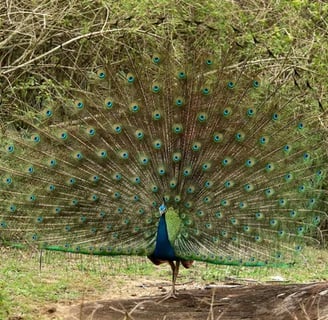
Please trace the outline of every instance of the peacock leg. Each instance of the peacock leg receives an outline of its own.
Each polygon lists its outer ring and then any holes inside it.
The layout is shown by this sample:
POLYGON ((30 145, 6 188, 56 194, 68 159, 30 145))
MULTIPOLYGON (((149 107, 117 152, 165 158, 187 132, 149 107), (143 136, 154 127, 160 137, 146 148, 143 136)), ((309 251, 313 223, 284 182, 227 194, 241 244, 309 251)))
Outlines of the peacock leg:
POLYGON ((175 285, 178 273, 179 272, 180 260, 177 260, 175 264, 174 261, 168 261, 169 265, 170 264, 172 271, 172 286, 171 290, 157 303, 160 303, 168 299, 172 298, 176 299, 177 297, 175 287, 175 285))
POLYGON ((179 272, 180 260, 177 260, 175 266, 173 261, 170 263, 172 270, 172 287, 171 294, 172 292, 172 297, 176 298, 176 294, 175 285, 178 273, 179 272), (173 268, 172 266, 173 264, 173 268))

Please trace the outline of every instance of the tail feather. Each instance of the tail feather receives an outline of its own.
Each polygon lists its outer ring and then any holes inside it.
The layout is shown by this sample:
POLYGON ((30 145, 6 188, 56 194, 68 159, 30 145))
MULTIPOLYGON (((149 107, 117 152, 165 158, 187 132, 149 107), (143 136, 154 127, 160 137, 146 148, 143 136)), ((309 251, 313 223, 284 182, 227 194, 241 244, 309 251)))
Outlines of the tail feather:
POLYGON ((73 61, 69 62, 73 67, 54 79, 55 87, 53 97, 38 111, 22 114, 16 119, 24 123, 18 130, 9 127, 1 137, 2 147, 0 171, 2 178, 1 193, 0 238, 11 243, 26 243, 53 250, 109 255, 114 254, 134 254, 149 255, 154 251, 159 214, 158 209, 163 200, 179 214, 181 226, 173 245, 177 256, 186 260, 197 259, 215 263, 257 265, 294 261, 299 255, 303 245, 317 242, 313 236, 320 222, 327 214, 322 208, 323 204, 321 186, 327 170, 322 129, 308 97, 307 91, 294 86, 293 74, 289 74, 288 55, 282 60, 268 58, 269 64, 255 62, 251 53, 240 61, 239 48, 232 37, 230 45, 215 48, 208 37, 197 34, 196 38, 179 37, 170 42, 142 34, 129 36, 124 43, 117 40, 115 50, 106 50, 91 39, 89 45, 95 45, 95 56, 86 69, 81 67, 73 61))

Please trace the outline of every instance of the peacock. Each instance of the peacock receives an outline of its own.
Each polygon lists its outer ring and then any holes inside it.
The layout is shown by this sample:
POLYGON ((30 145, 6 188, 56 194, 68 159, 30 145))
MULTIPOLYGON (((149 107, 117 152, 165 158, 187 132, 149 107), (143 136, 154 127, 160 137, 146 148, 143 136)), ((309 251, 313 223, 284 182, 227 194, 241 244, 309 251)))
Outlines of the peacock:
MULTIPOLYGON (((172 269, 172 296, 176 294, 175 286, 180 264, 189 269, 194 260, 223 265, 246 266, 290 266, 300 261, 306 261, 303 250, 307 245, 318 245, 320 223, 328 217, 322 185, 327 174, 327 132, 322 120, 324 111, 317 107, 311 86, 302 77, 302 71, 290 62, 288 52, 283 56, 255 60, 254 49, 236 41, 239 31, 231 28, 229 38, 217 31, 200 24, 188 27, 177 24, 172 28, 165 17, 160 21, 164 26, 158 34, 140 29, 108 33, 91 34, 76 46, 59 48, 58 52, 43 58, 45 72, 40 75, 37 62, 29 67, 32 86, 48 86, 49 90, 27 107, 9 110, 10 120, 1 124, 0 185, 0 245, 95 255, 132 255, 147 256, 154 264, 169 263, 172 269), (55 76, 49 77, 47 63, 63 67, 55 76), (90 52, 86 59, 83 54, 84 50, 90 52)), ((251 41, 253 46, 260 46, 259 41, 251 41)))

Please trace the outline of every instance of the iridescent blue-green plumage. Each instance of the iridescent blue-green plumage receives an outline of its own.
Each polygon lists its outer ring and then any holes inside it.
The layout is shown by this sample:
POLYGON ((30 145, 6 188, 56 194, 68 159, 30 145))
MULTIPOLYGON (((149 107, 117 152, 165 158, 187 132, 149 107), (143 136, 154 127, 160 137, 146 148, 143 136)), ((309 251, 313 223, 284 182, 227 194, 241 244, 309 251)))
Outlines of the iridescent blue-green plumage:
POLYGON ((34 109, 16 116, 17 126, 8 125, 1 133, 1 185, 0 244, 31 246, 53 250, 102 255, 155 255, 162 259, 198 260, 221 264, 256 266, 292 263, 303 257, 302 248, 317 243, 316 234, 321 221, 327 217, 322 198, 321 186, 327 171, 325 148, 326 140, 316 111, 306 90, 300 90, 284 71, 283 58, 273 72, 261 65, 249 63, 250 56, 242 59, 232 39, 230 44, 220 47, 219 35, 201 33, 196 41, 177 33, 173 40, 136 33, 116 42, 117 46, 97 53, 86 68, 74 67, 71 75, 61 74, 56 80, 58 85, 50 100, 45 100, 40 110, 34 109), (159 223, 165 223, 168 237, 163 243, 169 244, 162 257, 160 246, 156 242, 159 223), (159 208, 163 200, 170 213, 161 218, 159 208))
POLYGON ((157 230, 155 249, 151 256, 155 258, 156 259, 170 261, 175 261, 177 258, 174 251, 173 247, 168 237, 168 233, 165 215, 164 213, 160 218, 157 230))

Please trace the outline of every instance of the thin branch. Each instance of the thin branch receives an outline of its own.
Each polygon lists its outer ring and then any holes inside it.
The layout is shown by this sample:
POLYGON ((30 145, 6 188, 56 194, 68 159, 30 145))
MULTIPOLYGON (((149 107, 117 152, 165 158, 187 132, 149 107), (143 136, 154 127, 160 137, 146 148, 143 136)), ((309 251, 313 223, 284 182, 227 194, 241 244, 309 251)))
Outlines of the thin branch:
MULTIPOLYGON (((122 29, 114 29, 108 30, 102 31, 104 30, 96 31, 80 35, 69 40, 61 44, 42 54, 19 65, 15 66, 2 67, 4 68, 2 69, 10 68, 0 73, 0 75, 4 75, 16 70, 22 68, 31 64, 57 51, 70 44, 79 40, 87 38, 91 38, 97 36, 110 33, 126 31, 131 31, 131 30, 124 28, 120 28, 122 29)), ((154 37, 158 37, 158 35, 152 34, 151 33, 140 30, 136 30, 136 32, 138 32, 150 35, 154 37)))

